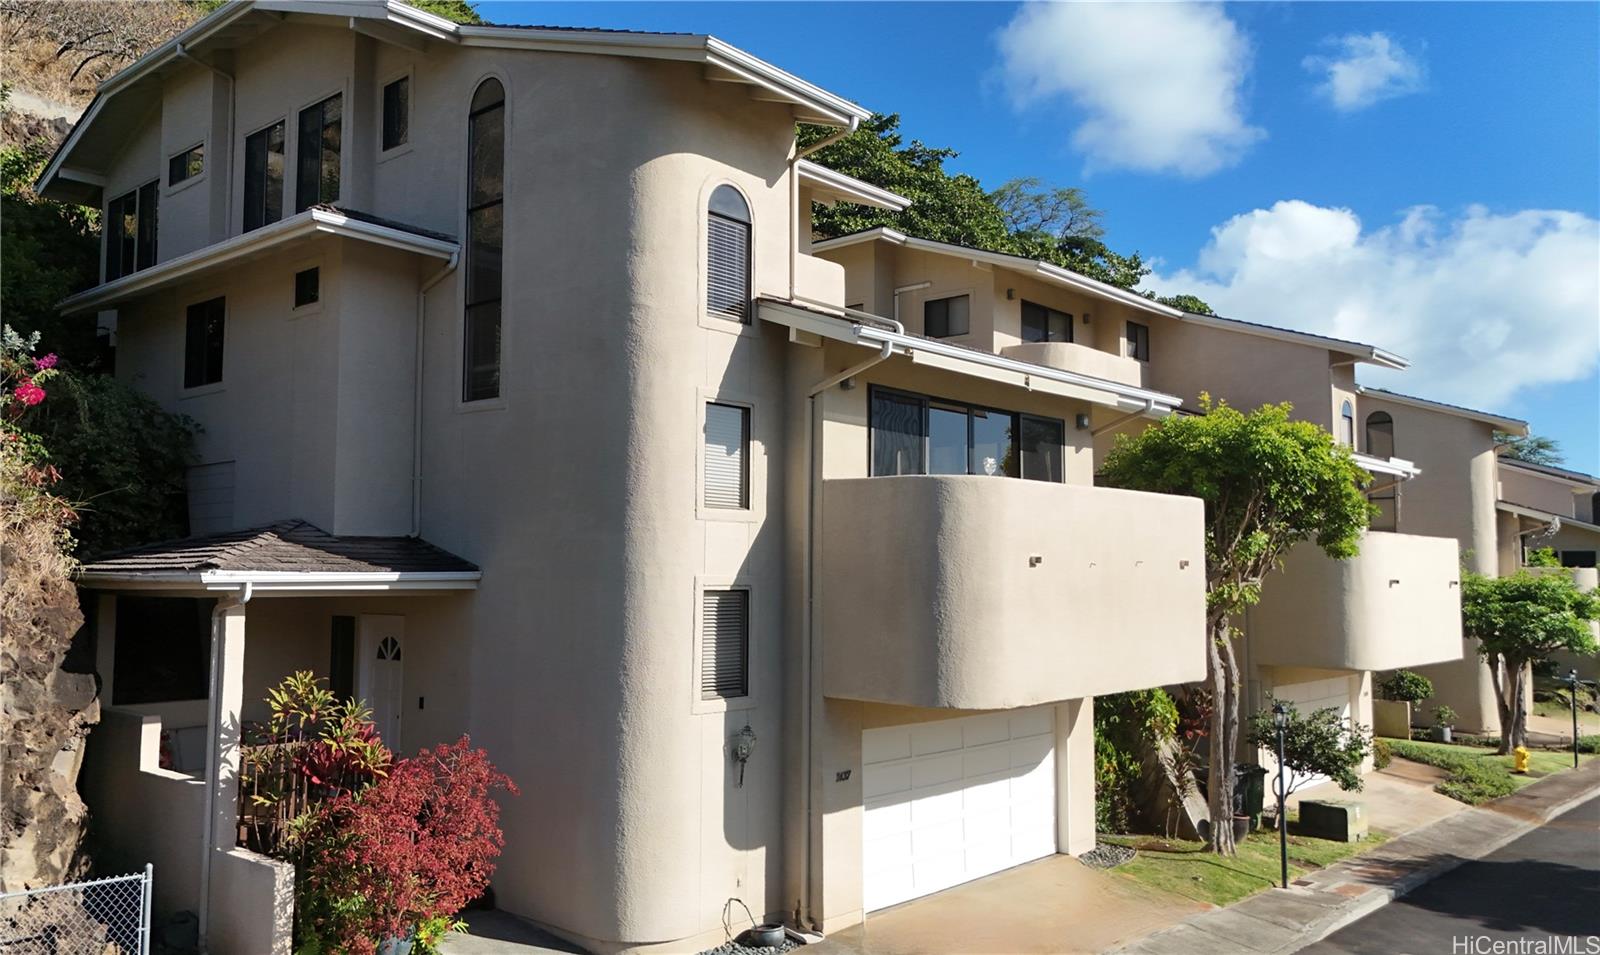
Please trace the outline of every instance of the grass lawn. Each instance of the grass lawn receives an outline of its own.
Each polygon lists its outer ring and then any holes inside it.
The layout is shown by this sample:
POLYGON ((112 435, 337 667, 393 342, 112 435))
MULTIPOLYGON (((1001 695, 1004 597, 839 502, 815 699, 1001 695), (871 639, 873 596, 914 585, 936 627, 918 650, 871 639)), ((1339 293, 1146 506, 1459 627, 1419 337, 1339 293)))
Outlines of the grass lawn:
MULTIPOLYGON (((1138 848, 1138 856, 1110 872, 1149 887, 1223 907, 1278 884, 1280 869, 1278 840, 1275 831, 1264 831, 1250 834, 1238 848, 1238 856, 1227 858, 1206 853, 1203 843, 1164 839, 1156 836, 1100 836, 1103 841, 1138 848)), ((1379 845, 1386 837, 1374 832, 1359 843, 1345 843, 1296 835, 1291 831, 1288 841, 1290 879, 1379 845)))
MULTIPOLYGON (((1516 791, 1544 776, 1572 768, 1572 758, 1569 752, 1530 750, 1529 773, 1517 775, 1511 771, 1514 761, 1511 755, 1498 756, 1492 748, 1419 741, 1388 740, 1394 755, 1448 770, 1451 776, 1434 788, 1445 795, 1475 805, 1516 791)), ((1593 755, 1582 755, 1581 761, 1593 759, 1593 755)))

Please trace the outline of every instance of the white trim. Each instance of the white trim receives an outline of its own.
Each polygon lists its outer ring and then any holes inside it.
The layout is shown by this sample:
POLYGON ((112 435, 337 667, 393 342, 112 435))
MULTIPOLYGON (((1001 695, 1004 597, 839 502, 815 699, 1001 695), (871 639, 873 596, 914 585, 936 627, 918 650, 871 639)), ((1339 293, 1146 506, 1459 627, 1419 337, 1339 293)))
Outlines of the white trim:
POLYGON ((210 570, 206 571, 100 572, 84 572, 76 580, 85 586, 111 585, 133 589, 202 589, 214 591, 233 591, 248 587, 257 595, 340 591, 475 590, 482 571, 426 572, 327 572, 210 570))
POLYGON ((745 711, 758 708, 763 701, 756 679, 757 645, 757 611, 752 582, 742 574, 727 575, 705 574, 694 576, 692 658, 690 713, 700 715, 745 711), (746 593, 745 666, 745 696, 704 698, 701 680, 704 651, 704 597, 707 591, 730 591, 742 590, 746 593))
POLYGON ((1386 459, 1359 452, 1352 452, 1352 456, 1360 467, 1372 474, 1380 474, 1398 477, 1402 480, 1408 480, 1421 474, 1422 470, 1411 461, 1395 458, 1386 459))
POLYGON ((459 249, 459 244, 349 217, 325 210, 311 209, 274 223, 75 294, 61 301, 57 307, 64 314, 76 314, 96 310, 124 298, 156 289, 241 258, 266 252, 297 239, 320 234, 356 239, 446 260, 459 249))
POLYGON ((1547 522, 1558 520, 1563 528, 1572 527, 1595 533, 1600 533, 1600 525, 1582 521, 1570 516, 1557 514, 1502 500, 1496 502, 1496 509, 1520 517, 1547 522))
POLYGON ((1184 404, 1175 396, 1024 361, 836 317, 788 302, 757 298, 758 316, 764 320, 836 340, 874 348, 888 347, 891 353, 911 356, 913 361, 968 375, 1040 391, 1046 391, 1128 411, 1144 411, 1163 417, 1184 404))
POLYGON ((813 187, 815 191, 826 194, 834 198, 898 212, 912 206, 912 200, 806 159, 799 159, 796 166, 801 183, 813 187))
POLYGON ((1527 435, 1529 422, 1483 412, 1383 390, 1356 385, 1356 394, 1377 401, 1386 401, 1403 406, 1414 407, 1478 421, 1518 436, 1527 435))
POLYGON ((1268 326, 1212 315, 1203 315, 1185 312, 1179 320, 1208 327, 1213 327, 1258 337, 1322 347, 1344 354, 1357 356, 1358 361, 1402 371, 1411 365, 1408 359, 1375 346, 1299 331, 1268 326))

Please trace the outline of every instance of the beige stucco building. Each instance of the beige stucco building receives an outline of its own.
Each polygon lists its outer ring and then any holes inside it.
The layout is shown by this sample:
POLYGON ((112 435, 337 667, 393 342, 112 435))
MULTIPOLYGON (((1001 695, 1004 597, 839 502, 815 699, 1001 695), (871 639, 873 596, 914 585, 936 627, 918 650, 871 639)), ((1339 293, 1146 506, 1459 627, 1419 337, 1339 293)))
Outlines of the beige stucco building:
MULTIPOLYGON (((907 200, 808 162, 796 151, 796 121, 853 129, 866 110, 708 36, 459 26, 396 3, 230 3, 108 82, 39 181, 41 193, 106 209, 104 280, 63 305, 115 328, 117 374, 204 427, 190 481, 190 538, 89 561, 82 579, 108 715, 91 739, 85 780, 106 862, 155 860, 157 912, 197 911, 209 951, 287 952, 290 872, 241 843, 237 814, 241 751, 269 685, 304 668, 372 704, 383 736, 403 754, 468 733, 523 790, 502 804, 506 847, 493 880, 497 904, 597 951, 694 951, 722 941, 726 905, 832 932, 876 909, 1041 856, 1093 846, 1092 696, 1203 675, 1201 502, 1095 488, 1092 419, 1167 415, 1182 404, 1117 356, 1084 368, 994 342, 976 349, 924 336, 921 305, 851 299, 850 269, 811 253, 814 201, 903 208, 907 200)), ((967 317, 985 329, 1015 321, 1014 307, 976 293, 967 317)), ((1090 286, 1113 306, 1128 293, 1090 286)))

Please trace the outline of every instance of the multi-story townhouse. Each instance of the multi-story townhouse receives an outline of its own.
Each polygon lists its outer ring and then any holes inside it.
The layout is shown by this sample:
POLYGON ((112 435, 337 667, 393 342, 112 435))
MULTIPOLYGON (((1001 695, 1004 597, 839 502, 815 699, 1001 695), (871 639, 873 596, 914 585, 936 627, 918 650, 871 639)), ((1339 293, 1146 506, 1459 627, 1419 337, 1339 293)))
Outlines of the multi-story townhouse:
MULTIPOLYGON (((108 221, 103 282, 64 303, 70 314, 115 312, 117 373, 204 427, 190 483, 191 537, 88 561, 82 576, 106 712, 90 743, 85 782, 106 863, 155 861, 157 912, 196 911, 213 952, 287 952, 290 872, 239 843, 240 736, 266 713, 260 697, 290 670, 311 669, 371 703, 384 736, 401 753, 469 733, 523 789, 502 805, 506 844, 494 881, 497 903, 594 949, 692 951, 718 941, 729 900, 830 932, 869 911, 1030 859, 1093 845, 1092 695, 1201 677, 1204 588, 1200 501, 1094 488, 1092 419, 1171 413, 1181 402, 1108 365, 1087 371, 938 340, 889 294, 851 299, 845 267, 809 254, 810 204, 840 200, 902 208, 906 200, 807 162, 795 146, 797 120, 851 130, 867 111, 709 36, 456 25, 398 3, 231 2, 109 81, 40 178, 42 194, 102 206, 108 221)), ((990 321, 949 305, 944 321, 990 321)))
MULTIPOLYGON (((1331 706, 1356 723, 1372 726, 1372 672, 1459 658, 1462 652, 1457 542, 1451 530, 1414 530, 1395 521, 1401 486, 1420 480, 1418 467, 1385 439, 1381 419, 1357 416, 1356 364, 1404 369, 1404 359, 1369 345, 1214 316, 1192 314, 1035 260, 967 249, 882 228, 815 243, 814 253, 844 265, 847 300, 904 321, 908 328, 961 346, 1178 395, 1193 408, 1202 392, 1240 409, 1289 400, 1294 416, 1330 431, 1374 477, 1367 493, 1381 511, 1353 560, 1333 561, 1309 544, 1296 548, 1266 584, 1262 601, 1237 622, 1246 637, 1236 646, 1246 683, 1245 707, 1265 707, 1270 696, 1295 703, 1304 710, 1331 706)), ((1098 455, 1109 449, 1117 433, 1147 426, 1148 417, 1112 408, 1099 408, 1074 424, 1090 435, 1098 455)))

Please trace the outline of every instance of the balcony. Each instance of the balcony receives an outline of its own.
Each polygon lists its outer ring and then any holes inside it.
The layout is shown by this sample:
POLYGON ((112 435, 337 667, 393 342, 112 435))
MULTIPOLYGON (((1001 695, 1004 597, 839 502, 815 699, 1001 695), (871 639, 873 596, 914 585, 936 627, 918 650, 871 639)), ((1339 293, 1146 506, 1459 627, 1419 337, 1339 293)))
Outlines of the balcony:
POLYGON ((824 693, 831 697, 924 707, 980 709, 1013 707, 1201 679, 1205 670, 1203 508, 1198 499, 982 476, 916 476, 824 480, 819 589, 824 647, 824 693))
POLYGON ((1137 387, 1148 387, 1147 366, 1144 362, 1103 351, 1089 346, 1067 342, 1033 342, 1003 347, 1000 352, 1003 356, 1137 387))
POLYGON ((795 292, 797 297, 841 308, 845 306, 845 273, 843 265, 807 254, 796 255, 795 292))
POLYGON ((1360 555, 1347 560, 1333 560, 1312 544, 1297 545, 1286 557, 1283 569, 1264 580, 1262 601, 1248 613, 1251 662, 1266 665, 1361 670, 1385 670, 1458 659, 1462 652, 1458 543, 1453 539, 1369 531, 1362 540, 1360 555))

